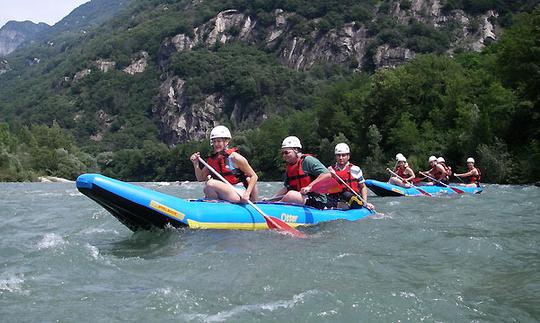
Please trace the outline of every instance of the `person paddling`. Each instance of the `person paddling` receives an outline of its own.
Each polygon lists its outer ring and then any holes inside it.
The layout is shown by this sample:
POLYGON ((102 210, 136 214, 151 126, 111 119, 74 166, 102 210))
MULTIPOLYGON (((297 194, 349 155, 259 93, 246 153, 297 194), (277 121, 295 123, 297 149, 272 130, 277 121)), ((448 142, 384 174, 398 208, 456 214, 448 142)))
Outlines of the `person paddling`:
POLYGON ((282 143, 281 150, 282 157, 286 164, 284 186, 271 199, 281 202, 298 204, 311 206, 320 209, 324 209, 327 205, 327 196, 323 194, 319 194, 314 192, 310 192, 312 186, 318 182, 330 179, 331 175, 327 168, 316 158, 310 155, 301 153, 302 146, 300 140, 295 136, 289 136, 284 139, 282 143), (282 198, 277 200, 278 196, 282 198))
MULTIPOLYGON (((430 156, 428 160, 428 161, 431 168, 429 171, 422 172, 428 174, 438 180, 445 184, 448 184, 448 181, 446 179, 446 171, 442 165, 438 164, 437 158, 434 156, 430 156)), ((429 182, 425 184, 428 185, 433 185, 442 186, 440 183, 436 182, 429 182)))
POLYGON ((438 157, 437 159, 437 163, 443 167, 445 171, 445 178, 446 182, 449 182, 450 176, 452 176, 452 168, 446 164, 446 162, 444 158, 442 157, 438 157))
MULTIPOLYGON (((351 188, 357 193, 360 193, 362 198, 366 203, 365 207, 373 211, 374 207, 371 203, 367 203, 367 189, 363 175, 363 173, 359 166, 354 165, 349 161, 350 157, 350 147, 345 143, 340 143, 335 146, 335 154, 336 164, 327 168, 338 176, 351 188)), ((338 193, 330 194, 328 197, 328 205, 331 207, 337 207, 340 201, 348 203, 349 208, 360 208, 364 206, 362 201, 348 188, 344 184, 340 184, 342 191, 338 193)))
POLYGON ((415 178, 415 174, 411 167, 410 168, 405 157, 405 156, 400 153, 396 155, 397 164, 394 171, 399 177, 395 176, 390 177, 388 183, 392 184, 407 188, 411 187, 410 181, 411 181, 415 178))
POLYGON ((257 197, 257 190, 256 185, 258 177, 250 165, 246 158, 241 155, 236 148, 228 148, 229 143, 231 138, 231 134, 228 128, 224 126, 217 126, 211 130, 210 139, 210 143, 213 148, 213 152, 207 159, 207 163, 229 182, 233 187, 228 185, 215 177, 206 166, 201 169, 199 161, 200 156, 200 152, 193 153, 190 158, 193 164, 197 180, 201 182, 206 182, 204 189, 206 198, 216 199, 220 199, 235 203, 251 201, 256 201, 257 197), (241 197, 234 190, 242 192, 241 197))
POLYGON ((470 187, 480 187, 481 174, 480 170, 476 167, 475 166, 475 162, 474 158, 470 157, 466 160, 467 164, 468 172, 459 174, 455 172, 454 176, 465 179, 465 183, 459 185, 470 187))

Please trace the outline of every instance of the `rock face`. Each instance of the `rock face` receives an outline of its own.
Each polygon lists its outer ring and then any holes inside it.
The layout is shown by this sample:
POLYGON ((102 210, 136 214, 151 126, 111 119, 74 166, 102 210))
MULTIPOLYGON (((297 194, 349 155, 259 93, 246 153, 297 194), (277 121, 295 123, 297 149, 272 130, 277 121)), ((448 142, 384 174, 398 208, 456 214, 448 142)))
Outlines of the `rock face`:
POLYGON ((0 75, 5 73, 12 69, 10 67, 10 66, 7 60, 1 59, 0 60, 0 75))
POLYGON ((51 27, 44 23, 36 24, 30 21, 19 22, 15 21, 8 21, 0 30, 0 57, 5 56, 13 51, 18 47, 24 42, 33 39, 42 32, 51 27))
POLYGON ((111 70, 115 69, 116 65, 116 62, 108 60, 98 59, 95 63, 96 66, 99 70, 103 72, 107 72, 110 70, 111 70))
POLYGON ((377 68, 394 68, 405 60, 409 60, 415 56, 414 52, 406 48, 398 47, 391 47, 387 44, 378 47, 374 55, 373 59, 374 63, 377 68))
POLYGON ((137 56, 136 60, 132 60, 132 63, 127 67, 123 69, 123 73, 124 72, 131 75, 144 72, 148 63, 149 55, 146 51, 141 51, 137 56))
POLYGON ((317 38, 316 31, 310 37, 317 40, 313 43, 302 37, 287 37, 284 42, 285 45, 280 49, 280 57, 282 62, 289 67, 299 70, 304 70, 312 67, 315 63, 328 62, 342 64, 348 61, 357 62, 354 67, 359 69, 366 53, 366 48, 370 41, 365 28, 354 23, 350 23, 344 25, 340 30, 331 30, 323 36, 317 38))
POLYGON ((73 82, 76 82, 81 80, 85 77, 91 74, 91 69, 84 69, 76 73, 73 77, 73 82))
MULTIPOLYGON (((154 115, 160 124, 163 137, 170 144, 204 138, 214 125, 217 117, 221 115, 225 104, 224 96, 216 93, 210 95, 200 102, 192 104, 184 103, 183 94, 187 85, 184 80, 170 74, 168 64, 172 55, 177 52, 192 50, 196 46, 203 46, 212 50, 216 45, 237 41, 255 45, 276 53, 282 64, 297 70, 305 70, 311 68, 314 64, 324 62, 343 64, 356 70, 361 70, 365 68, 364 64, 370 60, 375 68, 393 68, 415 57, 416 53, 409 48, 392 46, 386 43, 379 43, 364 24, 348 23, 337 29, 332 29, 324 33, 316 30, 307 35, 299 36, 292 32, 293 25, 288 21, 293 14, 279 9, 273 12, 274 22, 264 26, 254 17, 236 10, 226 10, 196 28, 189 34, 182 33, 165 39, 162 43, 157 58, 158 64, 164 73, 161 79, 166 79, 162 84, 158 102, 153 109, 154 115), (367 57, 369 46, 376 46, 368 52, 372 56, 367 57)), ((496 39, 496 30, 489 19, 497 15, 491 11, 479 17, 472 17, 459 10, 454 10, 448 13, 443 13, 441 0, 412 0, 402 8, 405 3, 396 1, 390 9, 391 16, 399 23, 405 26, 414 22, 421 22, 436 30, 452 27, 457 40, 450 45, 449 53, 455 48, 465 48, 479 51, 483 48, 486 40, 496 39)), ((244 109, 237 103, 228 102, 230 115, 225 116, 236 125, 254 116, 240 113, 244 109)))
POLYGON ((173 76, 165 80, 162 84, 160 90, 159 103, 152 110, 155 116, 161 124, 161 136, 167 144, 174 144, 191 140, 204 138, 212 127, 214 127, 222 112, 224 105, 224 98, 218 94, 211 94, 199 103, 188 105, 185 101, 184 94, 186 82, 177 76, 173 76))

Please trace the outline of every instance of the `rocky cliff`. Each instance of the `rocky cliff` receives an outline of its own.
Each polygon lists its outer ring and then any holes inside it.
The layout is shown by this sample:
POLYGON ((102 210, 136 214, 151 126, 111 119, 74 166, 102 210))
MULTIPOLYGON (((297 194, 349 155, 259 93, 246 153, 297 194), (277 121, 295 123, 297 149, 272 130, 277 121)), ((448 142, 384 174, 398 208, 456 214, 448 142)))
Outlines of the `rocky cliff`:
POLYGON ((19 45, 28 40, 33 40, 38 35, 49 28, 51 27, 44 23, 40 23, 36 24, 30 21, 19 22, 15 21, 8 21, 0 30, 0 56, 5 56, 15 50, 19 45))
MULTIPOLYGON (((168 68, 171 56, 178 52, 188 51, 201 46, 211 49, 218 44, 225 44, 238 41, 253 45, 276 53, 282 64, 296 70, 308 70, 315 64, 324 62, 342 64, 359 71, 371 68, 392 68, 414 57, 418 52, 418 47, 387 41, 373 32, 372 27, 355 22, 347 23, 338 28, 331 29, 325 32, 315 29, 304 35, 299 35, 293 32, 294 25, 290 18, 293 14, 280 9, 275 10, 272 15, 273 23, 265 25, 255 16, 231 9, 223 11, 205 23, 193 29, 191 33, 182 33, 165 39, 162 43, 158 54, 157 61, 163 72, 163 82, 157 103, 152 110, 160 125, 163 139, 170 144, 174 144, 204 137, 220 118, 233 119, 240 124, 244 118, 258 118, 252 114, 241 116, 221 115, 223 108, 223 94, 211 93, 199 103, 187 105, 183 98, 184 81, 171 74, 168 68)), ((484 47, 486 42, 497 38, 497 29, 491 20, 497 15, 493 10, 479 16, 471 16, 458 9, 443 14, 441 0, 412 0, 407 8, 400 7, 403 2, 396 1, 391 5, 389 15, 395 24, 405 29, 414 24, 423 26, 424 30, 451 30, 452 38, 445 50, 450 53, 457 49, 474 50, 479 51, 484 47)), ((257 111, 259 117, 265 112, 257 111)), ((238 111, 236 102, 234 111, 238 111)), ((318 22, 314 19, 313 26, 318 22)))

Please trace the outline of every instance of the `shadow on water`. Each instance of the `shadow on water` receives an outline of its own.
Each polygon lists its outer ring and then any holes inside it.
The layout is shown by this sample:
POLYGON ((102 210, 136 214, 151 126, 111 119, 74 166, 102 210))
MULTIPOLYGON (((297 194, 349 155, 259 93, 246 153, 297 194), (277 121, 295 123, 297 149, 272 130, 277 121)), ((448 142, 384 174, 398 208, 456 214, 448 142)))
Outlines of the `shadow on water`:
POLYGON ((282 235, 275 232, 263 231, 221 230, 197 230, 168 228, 134 232, 126 238, 119 240, 107 242, 99 247, 102 254, 108 254, 118 258, 132 258, 153 259, 175 257, 189 257, 194 254, 207 253, 222 252, 226 254, 233 254, 253 248, 263 241, 270 244, 294 238, 282 235))
POLYGON ((100 247, 100 251, 104 254, 108 254, 120 258, 128 258, 137 257, 145 259, 152 259, 172 256, 178 253, 183 247, 182 239, 179 238, 184 230, 169 229, 155 230, 134 232, 131 236, 121 240, 114 241, 100 247))

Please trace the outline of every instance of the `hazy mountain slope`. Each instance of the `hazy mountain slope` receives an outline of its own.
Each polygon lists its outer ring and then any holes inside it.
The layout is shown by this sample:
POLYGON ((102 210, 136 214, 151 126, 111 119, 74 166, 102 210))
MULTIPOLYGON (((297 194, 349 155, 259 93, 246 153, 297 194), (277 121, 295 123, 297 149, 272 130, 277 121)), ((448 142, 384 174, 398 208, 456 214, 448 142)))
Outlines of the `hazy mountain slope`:
POLYGON ((17 21, 8 21, 0 30, 0 57, 5 56, 15 50, 18 46, 26 41, 32 40, 38 35, 49 28, 51 27, 44 23, 40 23, 36 24, 30 21, 19 22, 17 21))

